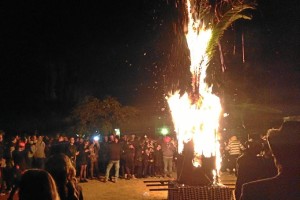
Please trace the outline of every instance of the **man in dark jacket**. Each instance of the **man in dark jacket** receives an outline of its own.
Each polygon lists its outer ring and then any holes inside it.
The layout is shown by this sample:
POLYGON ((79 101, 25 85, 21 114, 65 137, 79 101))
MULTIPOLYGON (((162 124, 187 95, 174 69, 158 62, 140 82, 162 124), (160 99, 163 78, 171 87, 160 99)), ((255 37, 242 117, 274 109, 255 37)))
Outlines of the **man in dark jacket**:
POLYGON ((115 135, 113 142, 109 144, 109 156, 110 160, 108 164, 106 169, 106 173, 105 182, 107 182, 109 178, 110 171, 113 165, 115 166, 115 176, 113 182, 116 183, 118 179, 119 175, 120 161, 121 153, 121 149, 122 151, 121 145, 119 142, 119 138, 116 136, 115 135))

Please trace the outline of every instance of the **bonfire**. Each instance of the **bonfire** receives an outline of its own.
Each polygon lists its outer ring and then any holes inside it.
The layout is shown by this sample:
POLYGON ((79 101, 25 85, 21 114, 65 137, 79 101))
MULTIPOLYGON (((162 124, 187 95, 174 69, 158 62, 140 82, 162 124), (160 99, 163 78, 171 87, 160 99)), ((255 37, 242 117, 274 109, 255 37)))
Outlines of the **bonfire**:
MULTIPOLYGON (((207 69, 209 68, 216 46, 220 46, 220 40, 225 30, 235 21, 239 19, 251 19, 250 15, 245 15, 244 11, 250 9, 254 9, 255 5, 253 1, 237 0, 222 0, 218 1, 200 0, 184 0, 180 2, 176 1, 176 3, 181 3, 185 9, 186 19, 183 26, 187 43, 189 49, 190 67, 192 88, 191 92, 182 94, 178 91, 170 93, 167 97, 168 104, 171 111, 173 122, 178 142, 178 153, 183 156, 179 163, 178 181, 186 184, 199 185, 206 185, 216 180, 219 174, 221 159, 219 146, 219 123, 222 112, 222 107, 220 99, 217 95, 213 94, 213 85, 206 83, 207 69)), ((224 71, 224 62, 221 56, 222 71, 224 71)))

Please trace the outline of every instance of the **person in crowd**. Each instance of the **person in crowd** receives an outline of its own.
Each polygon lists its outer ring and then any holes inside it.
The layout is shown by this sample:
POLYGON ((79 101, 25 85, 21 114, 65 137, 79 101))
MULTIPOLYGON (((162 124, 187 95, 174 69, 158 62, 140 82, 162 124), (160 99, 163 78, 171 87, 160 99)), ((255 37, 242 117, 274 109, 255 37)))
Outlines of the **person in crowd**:
POLYGON ((148 165, 148 174, 151 178, 152 177, 155 175, 155 168, 154 161, 155 163, 154 150, 154 146, 151 146, 149 149, 148 165))
POLYGON ((75 168, 76 168, 76 158, 79 153, 78 149, 75 143, 75 139, 74 137, 70 137, 69 142, 67 146, 66 154, 70 159, 75 168))
POLYGON ((98 162, 98 158, 100 146, 99 145, 98 139, 93 138, 93 140, 91 144, 89 146, 89 158, 90 164, 89 175, 91 179, 95 179, 98 178, 99 173, 98 162))
POLYGON ((129 179, 134 178, 135 178, 135 173, 134 175, 135 171, 134 172, 135 165, 134 161, 135 155, 135 149, 132 143, 128 143, 126 148, 125 149, 125 165, 126 173, 125 178, 129 180, 129 179))
POLYGON ((4 180, 6 184, 6 192, 4 193, 10 193, 11 189, 12 190, 14 183, 14 165, 13 156, 12 152, 17 148, 17 142, 16 137, 12 137, 10 141, 8 142, 7 147, 5 150, 5 156, 6 164, 3 175, 4 175, 4 180))
POLYGON ((115 134, 110 134, 109 137, 109 142, 112 143, 113 143, 116 136, 115 134))
POLYGON ((68 141, 65 141, 65 139, 63 135, 59 134, 57 139, 52 142, 50 150, 50 155, 62 153, 65 154, 67 154, 67 147, 68 141))
POLYGON ((87 167, 89 160, 89 156, 90 152, 89 147, 89 142, 90 141, 86 140, 79 147, 79 155, 78 160, 80 167, 80 182, 88 182, 87 179, 87 167))
POLYGON ((76 171, 70 159, 67 155, 63 154, 54 154, 48 158, 46 163, 45 166, 46 171, 48 171, 54 179, 57 186, 59 195, 61 200, 83 200, 83 193, 82 188, 78 185, 76 177, 76 171))
MULTIPOLYGON (((246 142, 246 149, 242 155, 237 159, 237 177, 235 189, 235 195, 236 199, 240 199, 241 188, 243 184, 252 181, 264 178, 270 177, 275 175, 276 174, 269 175, 270 170, 267 164, 265 159, 261 154, 261 153, 263 149, 263 145, 260 141, 254 140, 250 140, 246 142)), ((275 167, 274 161, 273 163, 274 167, 275 167)))
POLYGON ((146 147, 144 151, 143 158, 143 168, 142 177, 144 178, 148 178, 149 174, 149 162, 150 152, 149 148, 146 147))
POLYGON ((39 169, 30 169, 25 171, 20 180, 18 192, 19 200, 42 200, 40 199, 47 200, 60 200, 60 199, 54 179, 52 177, 47 171, 39 169))
POLYGON ((107 167, 109 159, 108 150, 109 144, 108 137, 109 136, 105 135, 103 140, 100 144, 99 157, 98 155, 99 159, 99 172, 101 175, 105 175, 106 169, 106 165, 107 167))
POLYGON ((4 135, 4 131, 0 130, 0 194, 4 194, 5 188, 4 179, 3 172, 4 174, 4 169, 6 164, 5 155, 4 156, 5 150, 5 145, 3 139, 4 135))
POLYGON ((160 177, 163 176, 163 156, 161 148, 161 145, 159 144, 157 144, 156 148, 155 146, 154 155, 154 167, 155 175, 156 177, 160 177))
POLYGON ((264 175, 266 176, 264 177, 271 177, 275 176, 278 172, 278 170, 276 166, 274 161, 274 157, 270 148, 267 141, 267 140, 266 136, 265 139, 263 141, 263 148, 262 155, 264 163, 265 171, 264 175))
POLYGON ((36 144, 36 150, 34 154, 35 166, 35 167, 40 169, 44 169, 46 155, 45 152, 46 145, 44 141, 43 140, 43 136, 41 135, 39 135, 36 144))
POLYGON ((120 161, 120 165, 119 174, 120 178, 127 178, 124 176, 128 176, 126 174, 126 151, 125 153, 127 146, 127 135, 122 135, 122 137, 121 137, 119 142, 121 146, 121 152, 120 161))
POLYGON ((29 169, 33 168, 34 156, 35 150, 36 152, 36 148, 33 138, 33 136, 29 136, 31 137, 28 137, 28 140, 26 144, 25 143, 26 159, 26 164, 28 169, 29 169))
POLYGON ((15 149, 12 153, 12 155, 14 163, 14 168, 17 170, 23 171, 27 168, 26 165, 26 159, 27 155, 26 154, 27 152, 25 150, 25 143, 23 142, 19 142, 18 144, 18 148, 15 149))
POLYGON ((75 161, 76 159, 76 167, 75 167, 77 174, 76 176, 80 177, 78 176, 80 176, 81 166, 80 155, 81 157, 80 152, 81 149, 82 151, 84 144, 84 139, 83 137, 79 137, 78 139, 77 137, 77 140, 75 144, 76 144, 78 153, 77 153, 76 157, 75 161))
POLYGON ((241 140, 238 140, 237 136, 234 135, 230 137, 228 144, 225 148, 225 150, 227 150, 229 155, 228 160, 228 167, 230 174, 236 173, 236 162, 238 157, 241 156, 243 150, 245 150, 245 148, 240 141, 241 140))
POLYGON ((136 178, 142 178, 143 176, 143 153, 144 155, 143 147, 140 145, 138 145, 135 152, 135 168, 136 178))
POLYGON ((260 199, 269 200, 295 200, 300 198, 300 192, 299 188, 300 182, 300 165, 299 167, 300 159, 300 119, 296 120, 292 118, 286 118, 282 125, 279 129, 269 129, 267 136, 268 143, 273 154, 275 159, 275 163, 278 169, 278 174, 273 177, 250 182, 243 185, 242 188, 241 200, 256 200, 260 199))
POLYGON ((113 142, 109 144, 109 157, 110 159, 106 169, 105 181, 103 182, 107 182, 109 178, 110 172, 111 169, 114 164, 115 167, 115 174, 113 182, 116 183, 119 177, 120 160, 121 154, 121 145, 119 142, 119 137, 117 136, 115 136, 113 142))
POLYGON ((162 147, 163 158, 164 168, 164 176, 170 177, 170 178, 172 177, 173 167, 173 157, 175 153, 176 149, 173 143, 171 143, 171 137, 167 136, 165 136, 163 140, 162 147))
POLYGON ((9 199, 13 199, 13 197, 15 193, 18 189, 22 174, 23 174, 26 169, 26 158, 25 143, 22 141, 20 141, 13 152, 12 151, 13 162, 14 164, 12 170, 12 185, 8 200, 9 199))

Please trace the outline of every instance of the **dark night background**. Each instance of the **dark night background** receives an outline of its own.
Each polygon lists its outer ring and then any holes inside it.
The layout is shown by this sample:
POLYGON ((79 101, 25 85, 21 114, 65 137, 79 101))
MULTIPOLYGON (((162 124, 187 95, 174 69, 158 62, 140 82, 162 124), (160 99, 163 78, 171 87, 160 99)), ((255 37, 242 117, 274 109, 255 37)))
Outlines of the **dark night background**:
MULTIPOLYGON (((11 132, 40 130, 44 132, 63 129, 63 119, 67 117, 74 106, 86 96, 90 95, 102 98, 108 95, 115 97, 124 105, 138 106, 150 115, 164 115, 166 111, 162 109, 165 105, 163 98, 167 85, 172 85, 170 76, 175 76, 176 72, 169 67, 171 62, 172 30, 171 22, 175 19, 170 13, 170 7, 167 0, 127 0, 123 1, 86 1, 82 2, 48 1, 5 1, 1 3, 1 29, 0 44, 1 48, 0 67, 1 82, 0 87, 1 98, 0 103, 0 129, 11 132)), ((225 34, 222 41, 227 69, 223 76, 225 81, 219 83, 224 92, 224 108, 230 110, 232 105, 248 104, 255 105, 266 105, 281 112, 275 116, 295 115, 300 113, 300 79, 299 32, 300 28, 299 5, 297 1, 261 0, 258 4, 257 10, 253 11, 253 19, 249 21, 239 20, 225 34), (241 52, 241 33, 245 34, 246 63, 242 63, 241 52), (232 53, 236 46, 236 54, 232 53)))

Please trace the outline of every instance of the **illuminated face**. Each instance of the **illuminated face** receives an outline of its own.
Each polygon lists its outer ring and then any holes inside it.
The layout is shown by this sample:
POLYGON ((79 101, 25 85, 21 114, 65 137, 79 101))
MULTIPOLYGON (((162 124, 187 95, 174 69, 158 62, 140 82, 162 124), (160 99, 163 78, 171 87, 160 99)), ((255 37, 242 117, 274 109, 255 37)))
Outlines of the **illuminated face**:
POLYGON ((119 140, 116 136, 114 140, 116 144, 117 143, 118 143, 119 140))
POLYGON ((114 136, 112 135, 110 135, 110 140, 113 141, 114 141, 114 136))
POLYGON ((108 140, 108 136, 105 136, 104 139, 106 143, 108 140))
POLYGON ((64 139, 63 136, 59 136, 59 140, 61 143, 64 139))

